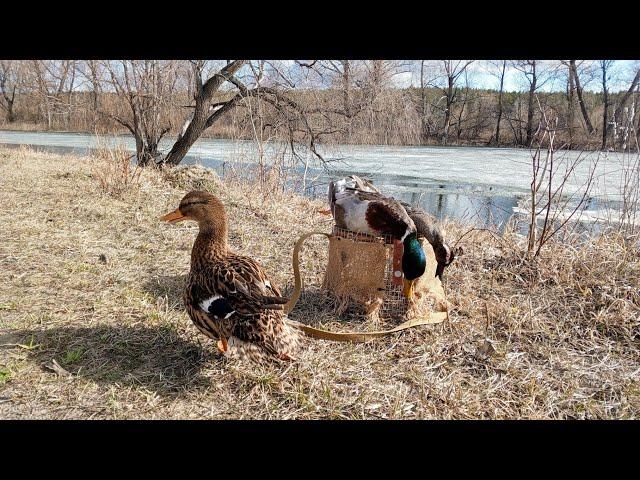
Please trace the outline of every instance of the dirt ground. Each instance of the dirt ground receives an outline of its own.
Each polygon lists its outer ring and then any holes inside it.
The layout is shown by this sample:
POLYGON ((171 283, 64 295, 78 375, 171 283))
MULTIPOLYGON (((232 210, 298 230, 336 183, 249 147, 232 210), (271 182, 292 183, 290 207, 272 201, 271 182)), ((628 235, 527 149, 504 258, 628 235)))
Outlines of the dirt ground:
MULTIPOLYGON (((258 259, 285 292, 292 288, 291 251, 297 236, 309 230, 331 230, 330 219, 316 212, 325 205, 301 197, 262 193, 250 186, 149 171, 121 192, 106 193, 103 180, 109 171, 104 159, 55 155, 27 150, 0 150, 0 418, 46 419, 81 418, 252 418, 269 419, 354 418, 425 419, 502 418, 637 418, 640 410, 640 257, 637 238, 610 235, 582 243, 551 243, 537 262, 523 260, 523 240, 514 234, 497 235, 447 222, 448 238, 459 241, 466 251, 445 273, 445 285, 451 307, 450 320, 444 324, 420 327, 362 345, 309 340, 297 362, 287 365, 250 366, 219 358, 214 343, 197 332, 183 309, 181 296, 197 226, 188 222, 169 226, 157 218, 176 207, 182 196, 193 186, 216 192, 229 210, 231 247, 258 259)), ((353 315, 335 316, 330 300, 319 288, 327 257, 324 239, 308 240, 301 264, 308 287, 291 319, 335 330, 378 328, 353 315)))

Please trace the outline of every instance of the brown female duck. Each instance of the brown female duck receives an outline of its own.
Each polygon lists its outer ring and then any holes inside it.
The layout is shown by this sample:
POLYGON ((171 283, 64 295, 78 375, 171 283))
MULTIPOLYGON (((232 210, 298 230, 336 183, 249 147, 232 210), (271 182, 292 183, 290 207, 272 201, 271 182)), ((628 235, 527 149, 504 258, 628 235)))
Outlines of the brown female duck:
POLYGON ((231 252, 227 243, 227 216, 223 205, 217 197, 205 191, 191 191, 182 199, 178 209, 160 218, 169 222, 192 220, 199 222, 199 232, 191 252, 191 268, 183 299, 187 312, 198 329, 204 334, 217 341, 218 348, 225 356, 246 357, 259 361, 274 358, 292 361, 299 344, 299 334, 284 321, 283 305, 286 301, 259 264, 251 258, 231 252))

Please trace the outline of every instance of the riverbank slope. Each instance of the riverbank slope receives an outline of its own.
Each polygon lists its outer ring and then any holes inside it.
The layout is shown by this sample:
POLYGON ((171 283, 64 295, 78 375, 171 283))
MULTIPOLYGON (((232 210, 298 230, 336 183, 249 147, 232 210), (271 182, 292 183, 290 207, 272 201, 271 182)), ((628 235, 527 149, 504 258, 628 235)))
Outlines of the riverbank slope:
MULTIPOLYGON (((323 203, 238 184, 224 184, 207 174, 168 174, 147 170, 127 185, 112 180, 119 174, 106 160, 0 148, 0 224, 0 418, 638 418, 640 411, 640 373, 638 369, 640 321, 640 252, 621 236, 595 239, 581 246, 552 243, 537 263, 523 262, 521 241, 515 236, 499 237, 448 222, 448 236, 466 250, 446 272, 445 285, 452 308, 449 323, 411 330, 363 345, 310 340, 295 366, 245 367, 217 357, 215 345, 197 332, 182 308, 181 296, 197 226, 193 224, 166 225, 157 218, 175 207, 189 188, 205 188, 219 195, 229 211, 231 247, 256 258, 286 292, 292 287, 291 252, 298 235, 309 230, 330 230, 330 220, 317 213, 323 203)), ((290 316, 296 320, 336 330, 376 328, 356 318, 338 318, 332 313, 330 301, 318 289, 326 262, 326 244, 320 239, 307 241, 301 264, 309 291, 290 316)))

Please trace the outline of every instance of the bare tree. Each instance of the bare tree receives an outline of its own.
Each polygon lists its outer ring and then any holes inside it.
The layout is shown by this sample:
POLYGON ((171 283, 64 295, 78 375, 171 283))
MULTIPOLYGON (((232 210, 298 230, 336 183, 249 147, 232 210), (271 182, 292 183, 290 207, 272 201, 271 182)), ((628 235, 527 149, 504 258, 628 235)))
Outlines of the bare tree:
POLYGON ((38 98, 38 103, 41 115, 45 121, 48 129, 52 129, 57 118, 63 118, 64 126, 68 127, 74 113, 73 94, 76 83, 77 62, 73 60, 31 60, 28 65, 28 82, 33 88, 38 98))
POLYGON ((497 102, 496 123, 495 132, 489 141, 489 143, 494 142, 499 145, 500 141, 500 128, 503 112, 503 104, 504 82, 507 64, 507 60, 502 60, 498 61, 489 61, 489 73, 497 77, 499 85, 497 102))
POLYGON ((16 95, 22 81, 21 63, 18 61, 12 61, 2 60, 0 63, 0 91, 2 95, 0 98, 0 105, 6 112, 6 118, 9 123, 14 122, 16 118, 15 116, 14 107, 16 95))
POLYGON ((590 120, 586 106, 583 96, 583 88, 581 84, 580 77, 577 69, 576 60, 569 60, 569 64, 570 74, 572 78, 575 83, 575 88, 579 103, 586 130, 589 135, 592 135, 595 131, 590 120))
MULTIPOLYGON (((603 93, 603 106, 602 129, 602 138, 601 149, 605 150, 607 146, 607 138, 611 128, 608 121, 609 97, 608 85, 610 74, 610 69, 613 63, 613 60, 600 60, 601 78, 601 82, 603 93)), ((615 128, 615 123, 613 125, 615 128)))
MULTIPOLYGON (((365 67, 364 62, 355 60, 327 60, 323 61, 319 61, 315 69, 322 77, 328 76, 328 82, 340 91, 340 107, 333 112, 340 115, 345 118, 346 140, 349 141, 354 128, 353 120, 363 109, 367 101, 366 97, 362 94, 364 71, 365 67)), ((306 68, 313 68, 312 65, 306 68)))
POLYGON ((426 76, 426 69, 425 60, 421 60, 420 65, 420 110, 422 134, 424 139, 428 139, 431 135, 431 128, 429 122, 430 108, 427 99, 427 86, 428 82, 426 76))
POLYGON ((473 63, 473 61, 454 60, 443 60, 442 63, 445 74, 446 85, 443 89, 446 104, 444 120, 442 141, 446 144, 448 138, 449 130, 451 123, 452 109, 458 93, 457 82, 458 78, 463 74, 469 65, 473 63))
POLYGON ((329 72, 331 79, 331 83, 338 86, 341 91, 342 108, 346 116, 351 116, 352 94, 352 90, 354 86, 354 78, 356 78, 358 65, 357 61, 351 60, 329 60, 320 62, 320 66, 329 72))
POLYGON ((462 92, 460 106, 455 123, 456 131, 456 137, 459 142, 462 135, 463 129, 463 124, 469 119, 470 115, 465 111, 470 97, 470 82, 468 76, 468 70, 465 69, 464 74, 465 81, 464 82, 464 88, 461 90, 462 92), (465 112, 467 114, 465 117, 465 112))
MULTIPOLYGON (((192 61, 193 75, 195 83, 193 113, 186 123, 181 134, 163 161, 171 165, 179 164, 195 141, 200 137, 205 130, 213 125, 227 113, 240 106, 245 106, 251 101, 265 102, 271 106, 272 110, 287 126, 288 140, 293 155, 297 155, 295 144, 304 145, 321 161, 325 161, 317 148, 320 137, 345 131, 343 127, 336 127, 333 122, 337 116, 343 119, 353 117, 372 101, 374 94, 360 94, 361 100, 347 100, 346 108, 336 108, 319 104, 306 105, 293 99, 286 91, 294 88, 295 84, 283 70, 274 62, 265 62, 264 75, 247 75, 245 79, 237 73, 245 66, 258 72, 261 68, 245 60, 230 61, 209 76, 204 73, 205 61, 192 61), (318 117, 317 127, 312 120, 313 116, 318 117), (230 87, 223 92, 222 85, 230 87), (271 77, 271 81, 267 77, 267 71, 271 77)), ((371 92, 384 77, 384 70, 374 65, 375 80, 362 82, 360 86, 363 92, 371 92)), ((306 66, 300 68, 316 68, 306 66)))
POLYGON ((234 60, 229 63, 205 80, 207 62, 201 60, 191 61, 193 72, 193 78, 195 85, 193 94, 195 103, 192 116, 185 125, 181 134, 163 161, 168 164, 175 165, 179 164, 195 141, 201 136, 203 132, 221 118, 223 114, 235 107, 244 97, 251 94, 247 89, 222 101, 214 101, 214 96, 225 82, 232 82, 234 75, 247 61, 243 60, 234 60))
POLYGON ((108 86, 112 89, 125 101, 127 107, 125 112, 108 112, 100 111, 100 113, 111 118, 124 127, 134 136, 136 144, 136 152, 138 163, 143 166, 156 162, 160 155, 158 148, 160 142, 164 135, 169 132, 171 125, 167 117, 167 112, 171 104, 171 97, 175 91, 177 62, 173 61, 143 60, 104 61, 104 67, 108 75, 108 86))
POLYGON ((516 69, 523 73, 529 84, 528 97, 528 103, 526 125, 526 132, 525 145, 530 146, 533 135, 533 126, 534 108, 535 94, 538 88, 538 60, 520 60, 522 61, 517 61, 513 64, 516 69))
POLYGON ((85 78, 85 83, 89 86, 91 94, 91 107, 92 125, 93 131, 96 131, 98 124, 98 120, 100 113, 100 101, 103 91, 102 86, 105 81, 105 69, 103 63, 96 60, 88 60, 80 63, 79 68, 79 73, 85 78))

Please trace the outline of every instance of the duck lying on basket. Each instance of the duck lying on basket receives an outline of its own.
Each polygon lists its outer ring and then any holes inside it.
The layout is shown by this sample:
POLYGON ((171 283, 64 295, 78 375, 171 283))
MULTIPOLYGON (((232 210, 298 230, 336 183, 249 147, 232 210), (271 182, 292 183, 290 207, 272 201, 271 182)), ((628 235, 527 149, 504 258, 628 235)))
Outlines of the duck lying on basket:
POLYGON ((403 243, 402 270, 404 274, 403 284, 403 294, 408 298, 412 298, 415 281, 424 274, 426 262, 425 255, 417 236, 424 236, 433 246, 438 265, 435 275, 441 279, 445 268, 456 258, 453 250, 444 240, 442 233, 426 212, 382 194, 369 182, 353 175, 344 179, 330 183, 328 195, 332 213, 337 227, 359 233, 377 236, 390 235, 403 243))
POLYGON ((200 331, 216 341, 222 354, 249 358, 259 361, 269 358, 292 360, 299 344, 298 332, 285 322, 283 308, 286 299, 282 298, 280 290, 270 280, 260 265, 250 257, 238 255, 230 251, 227 244, 227 218, 223 204, 212 194, 202 191, 191 191, 182 199, 178 208, 160 219, 170 222, 193 220, 199 223, 199 232, 191 252, 191 268, 183 300, 189 316, 200 331))

